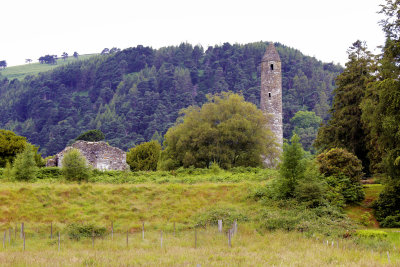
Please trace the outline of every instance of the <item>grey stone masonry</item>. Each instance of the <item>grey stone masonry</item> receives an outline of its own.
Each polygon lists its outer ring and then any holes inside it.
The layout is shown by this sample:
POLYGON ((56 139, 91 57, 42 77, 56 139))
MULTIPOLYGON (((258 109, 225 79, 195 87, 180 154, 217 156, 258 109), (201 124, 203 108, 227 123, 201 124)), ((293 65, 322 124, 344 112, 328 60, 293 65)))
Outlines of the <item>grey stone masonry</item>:
POLYGON ((281 62, 279 55, 274 46, 273 43, 270 43, 262 59, 261 66, 261 101, 260 105, 261 109, 265 115, 269 114, 272 118, 269 125, 267 125, 272 131, 276 137, 276 141, 279 149, 282 150, 283 142, 283 134, 282 111, 282 85, 281 62))
POLYGON ((81 153, 86 159, 88 164, 92 166, 93 168, 101 170, 122 170, 129 169, 129 166, 126 162, 126 153, 119 148, 113 147, 102 141, 100 142, 96 142, 78 141, 71 145, 67 147, 59 153, 52 159, 47 162, 46 166, 55 166, 62 167, 62 160, 66 152, 73 148, 78 149, 81 153))

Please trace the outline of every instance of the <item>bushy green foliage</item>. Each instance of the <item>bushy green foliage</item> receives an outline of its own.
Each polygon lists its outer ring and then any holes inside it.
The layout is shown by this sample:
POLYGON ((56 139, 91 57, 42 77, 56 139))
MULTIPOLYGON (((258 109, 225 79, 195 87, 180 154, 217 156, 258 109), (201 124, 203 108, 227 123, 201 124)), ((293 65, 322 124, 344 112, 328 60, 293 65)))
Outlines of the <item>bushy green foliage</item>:
POLYGON ((44 168, 40 168, 37 172, 37 178, 40 179, 57 179, 61 178, 62 174, 62 172, 60 168, 58 167, 46 167, 44 168))
POLYGON ((81 155, 81 153, 76 149, 73 148, 71 149, 65 153, 62 159, 62 173, 66 180, 73 181, 86 181, 89 179, 90 175, 90 170, 87 164, 85 157, 81 155))
POLYGON ((386 238, 388 235, 387 233, 381 230, 373 230, 370 229, 366 230, 357 230, 355 234, 357 236, 363 238, 367 238, 382 239, 386 238))
MULTIPOLYGON (((363 178, 362 165, 361 161, 354 155, 344 149, 338 148, 334 148, 317 156, 317 160, 320 173, 327 177, 326 181, 330 187, 331 194, 338 193, 342 195, 346 203, 356 203, 362 201, 364 198, 364 194, 361 182, 361 178, 363 178)), ((340 197, 338 201, 340 202, 340 197)))
POLYGON ((36 178, 37 166, 36 167, 34 148, 32 145, 26 145, 23 151, 17 155, 14 161, 12 170, 12 174, 13 178, 19 181, 28 181, 33 180, 36 178))
POLYGON ((82 238, 90 238, 94 235, 96 237, 103 237, 106 233, 106 229, 105 227, 97 226, 93 224, 81 224, 73 223, 68 225, 67 225, 66 229, 68 237, 71 239, 79 241, 82 238))
POLYGON ((14 132, 0 129, 0 167, 5 167, 6 163, 8 162, 12 163, 17 154, 22 152, 24 149, 26 145, 26 138, 21 136, 16 135, 14 132))
POLYGON ((127 152, 126 156, 126 160, 132 171, 154 171, 156 170, 161 151, 161 146, 157 141, 153 140, 153 141, 143 143, 137 146, 132 148, 127 152))
POLYGON ((218 220, 222 220, 224 228, 231 228, 234 221, 243 222, 250 220, 244 213, 233 206, 221 206, 219 207, 215 207, 207 209, 204 211, 200 212, 194 216, 194 220, 196 225, 198 226, 217 225, 218 220))
POLYGON ((164 144, 165 149, 161 158, 162 162, 168 160, 174 165, 187 167, 192 166, 204 168, 205 167, 210 167, 211 163, 216 163, 223 168, 228 168, 238 166, 262 166, 262 160, 260 155, 264 155, 268 158, 276 158, 277 152, 274 141, 274 137, 271 131, 265 128, 268 121, 261 111, 255 105, 245 101, 243 96, 231 93, 224 93, 209 97, 209 102, 205 104, 200 108, 196 107, 189 107, 183 111, 184 116, 178 120, 176 125, 168 130, 165 136, 164 144))
POLYGON ((387 185, 386 183, 384 190, 380 193, 379 197, 373 204, 375 217, 379 221, 382 226, 385 225, 384 227, 398 227, 395 225, 400 225, 400 193, 399 195, 400 189, 400 180, 396 180, 392 179, 387 185))
POLYGON ((95 142, 101 141, 105 139, 105 136, 101 130, 95 129, 94 130, 90 130, 83 133, 76 138, 75 141, 82 140, 84 141, 95 142))

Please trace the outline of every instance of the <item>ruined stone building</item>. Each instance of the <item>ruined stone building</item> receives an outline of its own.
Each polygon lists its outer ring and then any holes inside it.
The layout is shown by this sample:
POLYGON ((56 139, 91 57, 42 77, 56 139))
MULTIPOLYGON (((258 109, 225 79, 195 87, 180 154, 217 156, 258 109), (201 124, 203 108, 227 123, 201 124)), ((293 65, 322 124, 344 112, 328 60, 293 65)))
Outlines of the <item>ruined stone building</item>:
POLYGON ((261 64, 261 101, 260 105, 261 109, 265 115, 269 114, 272 118, 270 124, 266 127, 269 127, 275 135, 277 144, 279 149, 282 150, 283 142, 283 133, 282 110, 282 85, 281 62, 279 55, 274 47, 273 43, 270 43, 262 59, 261 64))
POLYGON ((96 169, 103 170, 124 170, 130 168, 126 162, 126 153, 119 148, 113 147, 102 141, 98 142, 77 141, 71 146, 66 147, 64 150, 59 153, 52 159, 47 162, 46 166, 55 166, 62 167, 62 160, 66 152, 73 148, 78 149, 81 153, 86 159, 88 164, 89 165, 96 169))

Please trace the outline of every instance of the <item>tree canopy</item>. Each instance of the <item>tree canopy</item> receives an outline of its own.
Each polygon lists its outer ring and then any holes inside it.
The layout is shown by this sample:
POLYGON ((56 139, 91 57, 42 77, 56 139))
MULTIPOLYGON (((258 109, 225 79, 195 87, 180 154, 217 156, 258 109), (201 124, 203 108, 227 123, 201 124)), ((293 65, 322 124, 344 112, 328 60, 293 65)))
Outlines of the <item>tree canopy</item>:
POLYGON ((200 108, 193 106, 187 108, 182 111, 183 116, 178 119, 176 125, 170 128, 165 135, 164 144, 165 148, 162 159, 164 161, 170 161, 171 165, 175 167, 182 166, 187 167, 191 166, 200 167, 209 167, 213 162, 224 168, 228 168, 238 166, 258 166, 262 165, 262 154, 269 158, 277 158, 277 150, 273 134, 266 126, 269 121, 257 107, 253 104, 245 101, 243 96, 226 92, 208 97, 208 102, 200 108))
POLYGON ((8 162, 12 163, 17 154, 22 152, 24 149, 27 143, 26 138, 21 136, 16 135, 14 132, 0 129, 0 167, 3 168, 5 167, 7 162, 8 162))
POLYGON ((81 140, 85 141, 96 142, 101 141, 105 139, 105 136, 101 130, 95 129, 94 130, 90 130, 85 132, 80 135, 75 139, 76 141, 81 140))

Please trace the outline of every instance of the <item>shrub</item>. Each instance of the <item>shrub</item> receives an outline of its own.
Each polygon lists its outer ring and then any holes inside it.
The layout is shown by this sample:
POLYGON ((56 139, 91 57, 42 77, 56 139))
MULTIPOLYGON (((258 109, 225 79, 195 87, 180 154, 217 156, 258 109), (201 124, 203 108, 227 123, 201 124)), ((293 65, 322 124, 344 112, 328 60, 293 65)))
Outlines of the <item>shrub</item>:
POLYGON ((356 236, 364 238, 371 238, 382 239, 386 237, 387 237, 387 233, 383 231, 379 230, 357 230, 355 234, 356 236))
POLYGON ((386 227, 392 227, 395 225, 400 225, 400 193, 399 195, 400 189, 400 180, 396 179, 392 179, 385 187, 380 194, 378 199, 373 203, 374 213, 376 218, 380 223, 381 226, 386 227))
POLYGON ((47 167, 43 168, 40 168, 37 173, 37 178, 40 179, 57 179, 61 177, 62 175, 62 171, 57 167, 47 167))
POLYGON ((88 224, 84 225, 73 223, 68 225, 66 229, 68 237, 71 239, 79 241, 82 238, 90 238, 94 234, 95 237, 103 237, 106 233, 106 228, 104 227, 95 226, 94 224, 88 224))
POLYGON ((218 222, 218 220, 223 220, 223 225, 230 227, 236 219, 238 222, 243 221, 248 221, 248 217, 235 208, 233 207, 214 207, 207 210, 196 215, 194 219, 195 219, 196 225, 201 226, 212 225, 216 225, 218 222))
POLYGON ((62 159, 62 170, 61 168, 62 173, 65 178, 66 179, 72 181, 81 181, 85 180, 86 181, 89 179, 90 175, 90 170, 88 166, 87 165, 85 157, 81 155, 81 153, 76 149, 73 148, 68 151, 67 151, 62 159))
POLYGON ((27 144, 22 152, 16 156, 12 170, 12 175, 16 180, 23 181, 27 181, 32 180, 36 178, 37 167, 35 162, 33 146, 29 144, 27 144))
POLYGON ((360 160, 354 155, 344 149, 338 148, 334 148, 317 156, 317 160, 319 167, 319 171, 327 178, 326 181, 330 187, 330 191, 334 194, 341 194, 345 203, 357 203, 363 200, 365 196, 361 182, 361 178, 363 177, 362 164, 360 160))
POLYGON ((75 141, 82 140, 84 141, 95 142, 101 141, 105 139, 105 135, 103 134, 101 130, 96 129, 94 130, 90 130, 84 133, 83 133, 76 138, 75 141))
POLYGON ((161 150, 161 146, 157 141, 153 140, 153 141, 143 143, 133 148, 131 148, 127 154, 127 162, 130 167, 132 171, 154 171, 157 169, 157 165, 160 155, 161 150))

